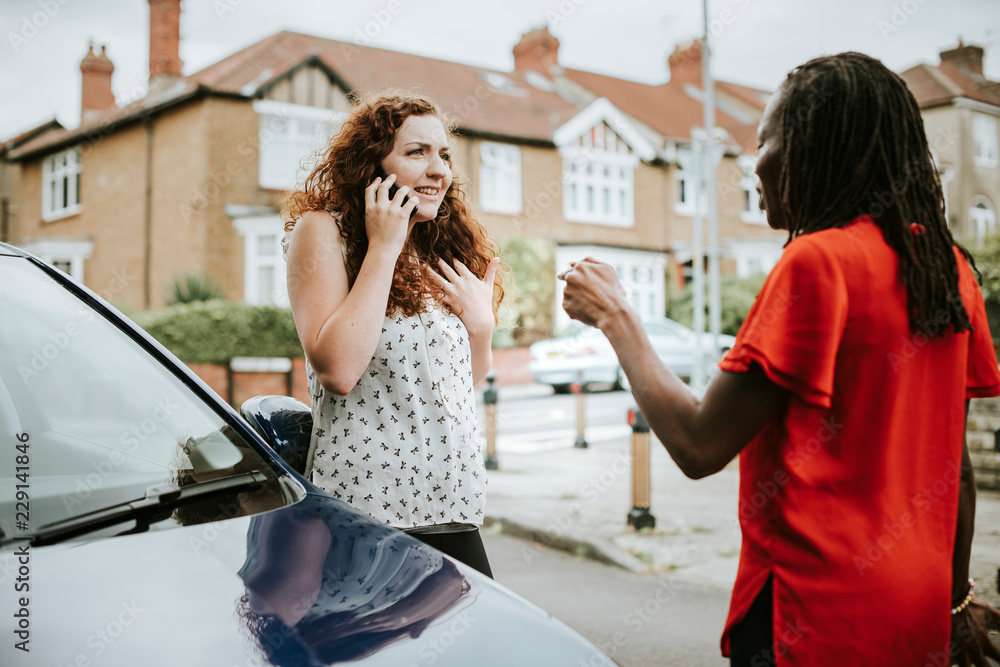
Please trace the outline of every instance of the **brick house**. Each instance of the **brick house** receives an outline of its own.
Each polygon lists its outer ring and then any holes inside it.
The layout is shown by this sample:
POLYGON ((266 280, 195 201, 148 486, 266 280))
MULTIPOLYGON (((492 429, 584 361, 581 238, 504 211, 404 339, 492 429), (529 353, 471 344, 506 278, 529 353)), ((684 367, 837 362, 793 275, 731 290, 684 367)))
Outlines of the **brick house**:
POLYGON ((937 161, 946 199, 948 221, 957 239, 976 244, 997 233, 997 207, 1000 203, 1000 143, 998 139, 1000 124, 1000 82, 989 81, 983 74, 983 48, 960 43, 956 48, 940 52, 940 65, 920 64, 901 73, 919 103, 932 153, 937 161))
POLYGON ((21 146, 51 131, 64 129, 57 119, 53 119, 28 130, 6 141, 0 143, 0 242, 7 242, 11 239, 12 226, 15 221, 20 201, 21 189, 21 172, 20 163, 9 160, 9 154, 21 146))
MULTIPOLYGON (((549 73, 566 96, 589 101, 599 96, 607 99, 624 112, 657 147, 665 166, 665 194, 673 202, 666 216, 675 282, 679 285, 690 275, 692 232, 692 219, 695 212, 692 174, 692 128, 703 126, 702 46, 698 40, 677 46, 668 59, 670 81, 660 85, 650 85, 578 70, 553 67, 549 73)), ((768 271, 780 255, 786 235, 768 228, 755 188, 756 128, 771 93, 723 81, 715 81, 716 125, 725 132, 725 150, 716 175, 716 190, 722 272, 744 276, 768 271)), ((539 67, 540 62, 523 65, 539 67)))
MULTIPOLYGON (((558 41, 545 30, 529 32, 515 48, 515 71, 503 72, 290 32, 278 33, 186 77, 179 56, 179 0, 150 0, 150 81, 145 96, 118 108, 110 89, 113 66, 102 47, 99 55, 91 48, 82 62, 81 124, 74 130, 53 127, 5 151, 4 163, 19 171, 19 206, 9 222, 8 240, 59 265, 126 310, 162 307, 172 281, 190 271, 212 276, 229 298, 257 303, 286 301, 279 242, 283 227, 278 216, 282 193, 301 177, 303 160, 329 137, 348 108, 350 92, 397 88, 427 94, 455 119, 460 133, 454 153, 456 173, 467 182, 466 191, 494 239, 533 238, 546 242, 555 266, 587 254, 615 263, 643 316, 663 315, 669 288, 690 256, 690 185, 685 173, 690 128, 701 123, 699 94, 688 51, 671 56, 672 83, 654 87, 558 67, 558 41)), ((720 82, 717 102, 719 123, 727 132, 727 154, 719 168, 720 222, 729 272, 767 270, 780 252, 782 236, 767 228, 756 206, 749 142, 768 93, 720 82)))

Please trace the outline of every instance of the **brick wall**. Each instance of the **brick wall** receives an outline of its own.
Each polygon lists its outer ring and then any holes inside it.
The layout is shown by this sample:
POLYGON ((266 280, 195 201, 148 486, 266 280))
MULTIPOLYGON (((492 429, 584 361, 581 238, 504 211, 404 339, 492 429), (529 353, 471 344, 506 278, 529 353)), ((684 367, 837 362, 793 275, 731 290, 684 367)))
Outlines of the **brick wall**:
POLYGON ((192 363, 187 366, 224 400, 230 401, 232 406, 237 409, 249 398, 260 395, 290 395, 308 404, 310 400, 304 359, 292 359, 292 369, 290 373, 276 372, 229 372, 227 366, 219 364, 203 364, 192 363), (289 381, 292 385, 289 393, 289 381))
MULTIPOLYGON (((191 363, 187 366, 224 400, 228 401, 231 393, 233 407, 238 408, 245 401, 253 396, 273 394, 278 395, 289 395, 288 386, 288 374, 279 372, 236 372, 230 373, 225 365, 191 363), (230 389, 230 377, 233 381, 230 389)), ((526 369, 526 365, 530 357, 527 348, 494 350, 494 360, 493 369, 498 387, 533 383, 526 369)), ((310 399, 304 358, 292 359, 291 382, 291 396, 309 404, 310 399)))

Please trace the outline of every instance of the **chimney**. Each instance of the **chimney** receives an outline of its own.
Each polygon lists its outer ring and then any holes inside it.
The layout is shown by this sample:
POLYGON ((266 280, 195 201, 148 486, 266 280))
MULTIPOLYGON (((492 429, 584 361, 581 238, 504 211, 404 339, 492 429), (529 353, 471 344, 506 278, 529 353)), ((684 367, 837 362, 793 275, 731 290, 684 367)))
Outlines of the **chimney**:
POLYGON ((670 75, 670 83, 679 85, 690 84, 700 88, 703 82, 702 69, 702 43, 699 38, 690 42, 677 45, 668 59, 668 64, 670 75))
POLYGON ((951 63, 958 67, 963 68, 971 72, 983 76, 983 64, 984 48, 977 46, 965 46, 960 39, 957 48, 940 52, 941 64, 951 63))
POLYGON ((111 82, 114 66, 106 54, 106 49, 103 45, 99 56, 95 55, 92 41, 88 48, 88 52, 80 64, 82 77, 81 112, 81 123, 85 123, 106 110, 115 108, 116 104, 112 89, 111 82))
POLYGON ((523 35, 518 43, 513 49, 515 63, 514 67, 515 71, 522 71, 533 70, 547 77, 551 77, 552 71, 558 68, 557 58, 559 42, 549 31, 546 26, 529 32, 523 35))
POLYGON ((149 0, 150 12, 149 71, 150 84, 159 79, 165 79, 167 84, 182 76, 182 63, 179 57, 180 0, 149 0))

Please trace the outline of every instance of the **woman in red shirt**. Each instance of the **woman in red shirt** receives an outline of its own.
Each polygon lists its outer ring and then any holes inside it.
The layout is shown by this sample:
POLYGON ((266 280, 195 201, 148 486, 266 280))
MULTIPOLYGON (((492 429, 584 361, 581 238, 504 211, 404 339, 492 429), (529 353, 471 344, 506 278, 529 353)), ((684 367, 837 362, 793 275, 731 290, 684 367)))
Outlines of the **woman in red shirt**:
POLYGON ((760 126, 757 173, 770 226, 789 231, 789 240, 702 401, 697 399, 657 358, 611 267, 586 258, 565 273, 564 307, 571 316, 601 329, 613 344, 642 412, 679 467, 692 479, 714 474, 740 453, 740 517, 744 544, 721 649, 735 665, 946 665, 955 660, 986 664, 986 655, 1000 659, 984 624, 997 610, 969 599, 968 569, 976 492, 963 436, 968 398, 1000 395, 1000 375, 983 303, 965 251, 954 242, 945 219, 942 189, 928 147, 919 108, 903 81, 878 61, 855 52, 815 59, 793 70, 765 110, 760 126))

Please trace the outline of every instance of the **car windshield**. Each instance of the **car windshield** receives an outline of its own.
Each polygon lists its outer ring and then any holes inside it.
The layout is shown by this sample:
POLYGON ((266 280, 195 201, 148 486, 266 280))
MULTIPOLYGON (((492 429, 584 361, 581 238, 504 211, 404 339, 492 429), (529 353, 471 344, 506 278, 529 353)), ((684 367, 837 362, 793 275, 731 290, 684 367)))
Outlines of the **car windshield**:
MULTIPOLYGON (((0 378, 0 528, 7 537, 27 537, 47 525, 145 496, 150 488, 165 485, 183 486, 257 471, 265 473, 268 481, 257 491, 181 508, 151 528, 157 529, 251 513, 280 506, 286 501, 273 471, 225 420, 113 323, 35 265, 20 257, 0 256, 0 378)), ((125 530, 120 526, 107 529, 107 535, 125 530)))

